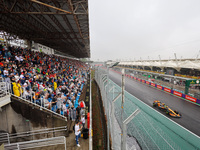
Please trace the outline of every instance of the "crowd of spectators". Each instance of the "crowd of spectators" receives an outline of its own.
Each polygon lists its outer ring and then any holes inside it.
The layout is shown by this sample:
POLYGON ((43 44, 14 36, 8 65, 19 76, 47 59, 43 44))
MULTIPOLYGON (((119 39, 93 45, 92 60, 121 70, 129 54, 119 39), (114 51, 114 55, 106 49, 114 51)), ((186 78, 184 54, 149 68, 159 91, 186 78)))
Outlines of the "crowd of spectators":
POLYGON ((54 55, 48 55, 44 53, 40 52, 35 52, 27 49, 11 47, 7 47, 0 45, 0 73, 3 78, 7 84, 7 86, 11 88, 14 95, 21 97, 61 114, 68 116, 73 120, 76 118, 77 112, 75 102, 80 95, 83 86, 87 81, 87 75, 89 72, 89 67, 84 63, 80 61, 72 59, 61 57, 54 55))

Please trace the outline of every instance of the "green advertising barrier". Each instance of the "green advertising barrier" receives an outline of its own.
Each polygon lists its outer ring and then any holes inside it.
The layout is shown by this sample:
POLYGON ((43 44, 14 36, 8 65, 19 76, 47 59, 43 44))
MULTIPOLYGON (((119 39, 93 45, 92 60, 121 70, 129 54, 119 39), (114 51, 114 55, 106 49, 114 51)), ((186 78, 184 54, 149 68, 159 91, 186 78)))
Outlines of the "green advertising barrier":
MULTIPOLYGON (((127 132, 129 136, 131 136, 135 137, 142 148, 143 149, 172 149, 176 150, 179 149, 188 150, 199 149, 200 147, 200 138, 186 129, 176 123, 144 103, 129 93, 125 91, 125 96, 124 111, 123 120, 124 120, 129 116, 138 108, 142 111, 128 124, 127 132)), ((111 101, 112 100, 121 92, 121 87, 120 87, 116 84, 110 80, 109 89, 114 88, 109 92, 108 97, 111 101)), ((115 115, 120 125, 121 119, 121 97, 119 97, 115 102, 115 115)))
POLYGON ((192 80, 186 80, 185 83, 185 94, 188 94, 190 84, 199 84, 199 80, 194 80, 196 79, 192 80))

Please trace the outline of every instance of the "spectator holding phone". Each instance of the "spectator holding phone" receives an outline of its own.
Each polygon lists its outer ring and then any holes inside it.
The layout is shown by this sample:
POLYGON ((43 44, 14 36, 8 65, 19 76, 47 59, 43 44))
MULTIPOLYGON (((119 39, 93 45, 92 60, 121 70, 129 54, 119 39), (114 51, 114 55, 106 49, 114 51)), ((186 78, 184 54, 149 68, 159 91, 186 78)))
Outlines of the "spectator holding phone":
POLYGON ((76 138, 75 138, 77 146, 80 147, 79 142, 78 144, 78 139, 79 139, 81 135, 82 125, 80 129, 79 122, 77 119, 75 126, 75 134, 76 138))

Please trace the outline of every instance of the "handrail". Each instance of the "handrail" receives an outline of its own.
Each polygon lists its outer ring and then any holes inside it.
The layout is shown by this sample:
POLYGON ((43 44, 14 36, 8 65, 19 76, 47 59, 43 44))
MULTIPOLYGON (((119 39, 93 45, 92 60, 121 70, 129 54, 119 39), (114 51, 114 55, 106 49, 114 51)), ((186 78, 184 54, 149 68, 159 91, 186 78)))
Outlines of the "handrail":
POLYGON ((67 131, 67 126, 62 126, 60 127, 52 128, 48 128, 40 130, 26 131, 28 132, 15 133, 11 134, 7 133, 0 133, 0 143, 6 143, 10 144, 10 140, 12 139, 25 137, 37 135, 51 133, 65 131, 67 131))
MULTIPOLYGON (((36 103, 35 99, 33 103, 32 101, 33 97, 31 96, 31 101, 27 100, 26 99, 22 97, 22 93, 20 97, 17 96, 13 94, 12 95, 11 84, 4 82, 4 80, 1 76, 0 80, 1 78, 3 82, 0 81, 0 90, 1 92, 1 85, 5 85, 3 86, 3 90, 2 91, 6 93, 6 95, 10 95, 24 101, 30 103, 28 104, 32 104, 39 107, 41 109, 39 110, 44 110, 54 114, 66 120, 67 122, 67 117, 64 116, 64 112, 63 115, 57 113, 42 106, 43 103, 44 105, 43 97, 41 100, 41 105, 36 104, 36 103)), ((32 93, 30 94, 32 95, 32 93)))
POLYGON ((40 107, 40 110, 45 110, 58 116, 66 120, 67 122, 67 117, 66 117, 63 115, 57 113, 44 107, 42 107, 42 106, 35 103, 31 102, 30 101, 25 99, 21 97, 19 97, 13 94, 10 95, 26 102, 30 104, 32 104, 36 106, 40 107))
POLYGON ((34 140, 30 141, 22 142, 17 143, 9 144, 4 145, 5 150, 11 150, 15 149, 19 150, 24 149, 29 149, 33 148, 42 147, 56 145, 64 144, 65 150, 66 150, 66 138, 63 136, 59 136, 61 137, 45 138, 47 139, 34 140))

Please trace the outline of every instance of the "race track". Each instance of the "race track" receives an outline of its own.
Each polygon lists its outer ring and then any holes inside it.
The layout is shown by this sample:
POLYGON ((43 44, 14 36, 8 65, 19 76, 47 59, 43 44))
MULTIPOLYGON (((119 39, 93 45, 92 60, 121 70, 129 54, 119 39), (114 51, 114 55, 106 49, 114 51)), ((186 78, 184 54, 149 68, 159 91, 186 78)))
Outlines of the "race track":
MULTIPOLYGON (((142 101, 150 106, 152 106, 154 100, 159 100, 164 103, 165 103, 171 108, 178 111, 182 114, 182 118, 173 118, 169 116, 168 117, 177 123, 199 136, 200 136, 200 106, 196 105, 192 103, 177 97, 173 96, 169 94, 154 88, 142 83, 129 78, 125 77, 125 90, 127 91, 142 101)), ((109 71, 109 78, 113 81, 120 86, 121 86, 121 75, 115 72, 111 71, 109 71)), ((156 110, 166 115, 165 113, 157 109, 156 110)))

